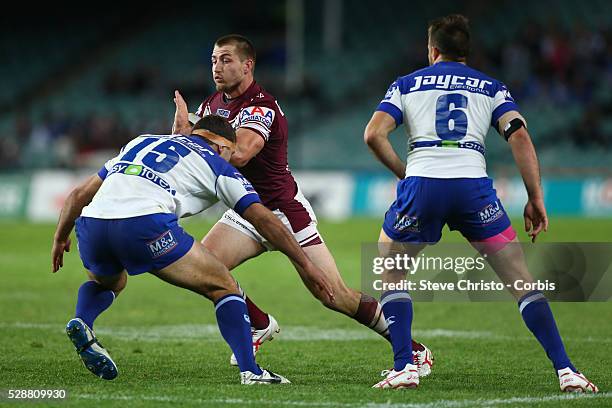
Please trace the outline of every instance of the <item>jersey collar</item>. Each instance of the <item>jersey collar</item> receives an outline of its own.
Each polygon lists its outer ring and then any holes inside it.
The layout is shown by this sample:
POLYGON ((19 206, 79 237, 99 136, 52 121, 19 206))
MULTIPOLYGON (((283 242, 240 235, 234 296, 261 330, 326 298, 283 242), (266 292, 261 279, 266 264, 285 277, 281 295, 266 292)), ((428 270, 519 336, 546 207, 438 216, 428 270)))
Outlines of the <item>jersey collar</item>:
POLYGON ((236 97, 229 99, 226 96, 224 92, 221 92, 221 97, 224 104, 228 104, 234 101, 239 100, 246 97, 251 94, 253 90, 257 83, 256 82, 254 78, 253 81, 249 87, 240 95, 236 97))

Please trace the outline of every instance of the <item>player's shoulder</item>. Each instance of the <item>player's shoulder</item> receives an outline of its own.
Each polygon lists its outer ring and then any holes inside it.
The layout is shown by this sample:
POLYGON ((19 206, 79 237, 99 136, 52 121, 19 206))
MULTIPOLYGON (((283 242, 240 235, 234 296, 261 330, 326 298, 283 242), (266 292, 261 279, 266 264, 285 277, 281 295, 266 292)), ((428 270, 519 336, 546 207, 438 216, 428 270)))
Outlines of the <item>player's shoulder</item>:
POLYGON ((190 150, 194 151, 205 160, 212 172, 217 176, 224 174, 232 174, 236 171, 232 165, 216 153, 207 142, 198 136, 174 135, 175 140, 189 148, 190 150))
POLYGON ((276 99, 273 95, 260 85, 258 83, 254 83, 246 96, 245 101, 245 106, 263 106, 271 108, 276 110, 277 106, 276 99))
POLYGON ((268 134, 271 130, 273 125, 283 118, 284 114, 281 110, 274 96, 256 83, 255 82, 246 95, 239 114, 241 127, 248 124, 257 129, 264 135, 264 139, 268 140, 268 134))
POLYGON ((207 104, 211 103, 215 100, 220 98, 222 96, 222 92, 218 91, 215 91, 206 98, 204 100, 202 103, 203 104, 207 104))
POLYGON ((211 105, 215 104, 215 103, 220 101, 221 93, 222 92, 216 91, 211 94, 203 100, 196 111, 196 115, 202 117, 207 116, 211 114, 211 105))
POLYGON ((425 67, 403 76, 398 77, 395 83, 402 95, 417 91, 421 91, 435 89, 455 89, 480 90, 479 93, 483 93, 492 96, 504 86, 501 82, 490 76, 468 65, 457 62, 440 62, 430 66, 425 67))

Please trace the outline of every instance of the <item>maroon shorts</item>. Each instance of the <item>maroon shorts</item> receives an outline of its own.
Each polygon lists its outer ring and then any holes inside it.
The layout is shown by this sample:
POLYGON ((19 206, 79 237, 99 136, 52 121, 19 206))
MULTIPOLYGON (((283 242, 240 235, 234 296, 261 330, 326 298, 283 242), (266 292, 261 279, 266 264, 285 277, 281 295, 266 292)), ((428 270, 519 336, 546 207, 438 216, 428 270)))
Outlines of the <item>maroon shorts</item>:
MULTIPOLYGON (((273 212, 279 219, 293 234, 296 240, 302 247, 306 247, 322 243, 323 241, 317 229, 317 220, 310 204, 298 188, 297 193, 292 201, 285 203, 273 212)), ((253 225, 244 219, 233 210, 229 209, 223 215, 219 221, 236 229, 260 243, 268 250, 275 250, 275 248, 263 237, 256 230, 253 225)))

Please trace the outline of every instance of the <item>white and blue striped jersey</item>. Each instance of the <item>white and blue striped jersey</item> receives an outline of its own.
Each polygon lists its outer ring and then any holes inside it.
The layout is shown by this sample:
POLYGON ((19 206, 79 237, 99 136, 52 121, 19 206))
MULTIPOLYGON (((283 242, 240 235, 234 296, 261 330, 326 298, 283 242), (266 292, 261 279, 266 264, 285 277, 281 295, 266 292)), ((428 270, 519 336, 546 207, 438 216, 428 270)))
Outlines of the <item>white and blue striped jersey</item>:
POLYGON ((406 172, 406 177, 415 176, 438 178, 474 178, 487 177, 484 153, 485 136, 491 126, 497 127, 500 117, 506 112, 519 110, 505 85, 464 64, 456 62, 439 62, 429 67, 416 71, 393 82, 377 109, 391 115, 395 120, 397 126, 404 124, 408 139, 408 150, 406 172))
POLYGON ((126 218, 158 213, 174 213, 180 218, 198 213, 221 201, 240 214, 250 205, 261 200, 251 185, 237 170, 221 157, 199 136, 167 135, 141 135, 131 141, 121 150, 120 154, 107 162, 98 174, 104 181, 90 204, 83 209, 82 216, 105 219, 126 218))

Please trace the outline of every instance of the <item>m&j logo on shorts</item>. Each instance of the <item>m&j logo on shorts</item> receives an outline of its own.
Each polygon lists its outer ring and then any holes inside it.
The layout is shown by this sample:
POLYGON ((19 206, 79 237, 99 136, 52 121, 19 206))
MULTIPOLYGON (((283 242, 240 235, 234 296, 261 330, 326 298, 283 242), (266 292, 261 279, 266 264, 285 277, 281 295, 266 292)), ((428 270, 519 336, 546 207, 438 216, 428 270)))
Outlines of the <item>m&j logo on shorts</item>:
POLYGON ((153 258, 157 258, 162 256, 168 253, 176 247, 178 243, 170 230, 168 230, 163 234, 155 240, 147 243, 147 246, 153 258))
POLYGON ((486 224, 492 223, 497 220, 503 216, 504 212, 500 205, 499 201, 495 201, 495 202, 488 205, 484 208, 478 212, 481 223, 486 224))
POLYGON ((400 232, 408 231, 409 232, 420 232, 420 229, 418 217, 405 215, 397 214, 395 223, 393 228, 400 232))

